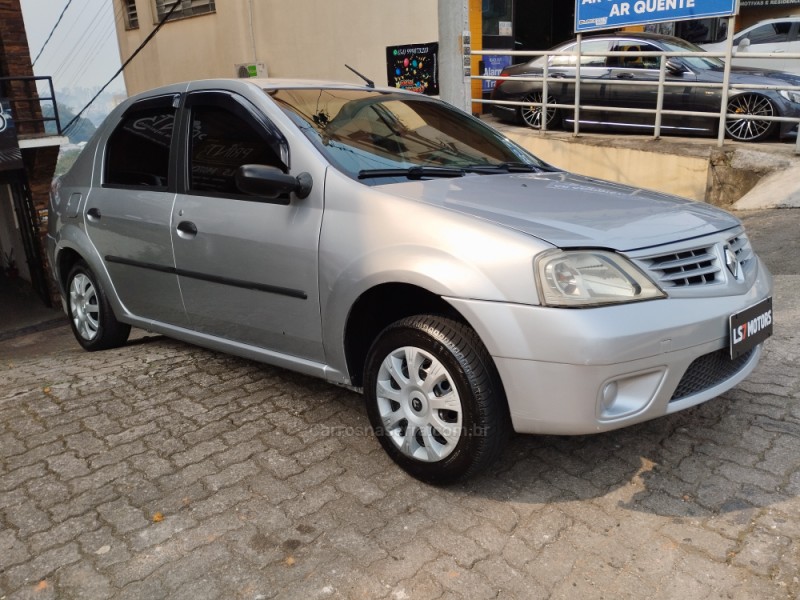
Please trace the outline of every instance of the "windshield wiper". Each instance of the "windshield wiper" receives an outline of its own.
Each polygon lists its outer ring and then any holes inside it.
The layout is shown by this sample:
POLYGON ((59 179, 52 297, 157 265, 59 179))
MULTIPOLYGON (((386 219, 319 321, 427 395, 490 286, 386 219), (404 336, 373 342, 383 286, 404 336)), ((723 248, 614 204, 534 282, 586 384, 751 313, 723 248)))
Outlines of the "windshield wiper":
POLYGON ((425 178, 446 178, 461 177, 466 174, 465 170, 460 168, 434 167, 428 167, 414 166, 416 167, 402 168, 372 169, 362 170, 358 172, 358 179, 378 178, 389 177, 405 177, 411 180, 419 180, 425 178))
POLYGON ((483 164, 476 164, 465 167, 465 170, 469 172, 482 173, 505 172, 539 172, 545 169, 541 167, 530 163, 518 162, 505 162, 493 164, 489 163, 483 164))

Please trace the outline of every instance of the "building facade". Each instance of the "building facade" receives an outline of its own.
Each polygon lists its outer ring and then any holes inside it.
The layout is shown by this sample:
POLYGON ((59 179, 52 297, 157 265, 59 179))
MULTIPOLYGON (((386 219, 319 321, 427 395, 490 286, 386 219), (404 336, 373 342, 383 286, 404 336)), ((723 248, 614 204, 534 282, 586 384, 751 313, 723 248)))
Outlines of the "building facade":
MULTIPOLYGON (((430 0, 407 0, 391 3, 384 0, 349 0, 343 3, 326 0, 305 0, 296 3, 247 0, 183 0, 175 12, 124 71, 126 87, 130 95, 161 85, 198 78, 235 77, 250 74, 267 75, 273 77, 351 80, 356 77, 343 65, 350 65, 380 85, 387 84, 386 46, 435 42, 438 38, 437 3, 430 0)), ((113 0, 121 10, 115 10, 121 58, 125 61, 143 43, 173 4, 166 0, 113 0)))
POLYGON ((34 78, 29 49, 19 0, 0 0, 0 134, 0 255, 2 259, 1 284, 9 286, 18 284, 17 280, 31 286, 44 305, 52 305, 58 296, 54 284, 49 276, 44 249, 50 186, 56 166, 60 144, 66 142, 65 138, 46 135, 41 105, 43 83, 48 100, 55 104, 52 88, 46 78, 34 78))

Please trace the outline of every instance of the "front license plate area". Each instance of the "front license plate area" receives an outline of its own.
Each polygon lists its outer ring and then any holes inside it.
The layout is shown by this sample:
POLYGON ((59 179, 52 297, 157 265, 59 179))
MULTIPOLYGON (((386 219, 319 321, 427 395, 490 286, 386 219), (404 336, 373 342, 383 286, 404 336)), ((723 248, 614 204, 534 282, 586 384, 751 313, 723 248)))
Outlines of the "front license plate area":
POLYGON ((773 321, 772 298, 770 297, 740 312, 730 316, 730 350, 731 360, 749 351, 772 335, 773 321))

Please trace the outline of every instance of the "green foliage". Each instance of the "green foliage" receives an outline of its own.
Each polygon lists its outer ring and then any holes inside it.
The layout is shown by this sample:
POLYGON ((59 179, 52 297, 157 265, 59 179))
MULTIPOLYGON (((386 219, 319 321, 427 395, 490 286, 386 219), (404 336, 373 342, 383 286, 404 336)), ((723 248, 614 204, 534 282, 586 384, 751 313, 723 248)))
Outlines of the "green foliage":
MULTIPOLYGON (((87 119, 81 117, 77 121, 70 129, 68 136, 71 143, 87 142, 96 129, 95 125, 87 119)), ((58 108, 59 118, 62 128, 65 126, 74 118, 75 114, 71 109, 59 103, 58 108)), ((48 121, 45 126, 46 132, 50 135, 57 135, 56 126, 55 121, 48 121)), ((43 104, 43 116, 50 118, 54 116, 53 108, 51 104, 43 104)))

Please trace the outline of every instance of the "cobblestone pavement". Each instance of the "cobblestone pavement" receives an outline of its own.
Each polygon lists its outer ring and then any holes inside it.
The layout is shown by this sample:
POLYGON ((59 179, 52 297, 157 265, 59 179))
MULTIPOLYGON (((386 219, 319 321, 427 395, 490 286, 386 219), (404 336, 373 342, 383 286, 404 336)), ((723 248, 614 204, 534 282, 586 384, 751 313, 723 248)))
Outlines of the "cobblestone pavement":
POLYGON ((367 423, 360 396, 310 378, 144 334, 122 349, 92 354, 81 351, 66 327, 4 342, 0 348, 0 598, 391 598, 681 598, 796 598, 800 593, 800 388, 796 371, 800 362, 800 276, 780 270, 776 278, 777 330, 757 371, 740 387, 696 409, 621 431, 588 437, 515 437, 494 472, 453 488, 434 488, 409 478, 389 461, 373 438, 361 434, 367 423))

